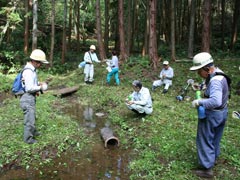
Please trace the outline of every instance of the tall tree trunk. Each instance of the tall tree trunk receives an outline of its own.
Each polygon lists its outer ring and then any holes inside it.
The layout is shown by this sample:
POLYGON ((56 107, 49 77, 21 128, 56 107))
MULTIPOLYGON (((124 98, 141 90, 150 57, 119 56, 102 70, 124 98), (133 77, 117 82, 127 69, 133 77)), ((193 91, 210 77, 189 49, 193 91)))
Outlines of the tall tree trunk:
POLYGON ((76 30, 77 34, 76 32, 77 46, 77 50, 79 53, 80 47, 80 0, 77 0, 76 7, 76 15, 77 13, 76 22, 76 30))
POLYGON ((221 49, 224 50, 224 40, 225 34, 224 36, 225 32, 225 0, 221 0, 221 13, 222 11, 221 16, 221 49))
POLYGON ((66 63, 65 62, 65 58, 67 50, 66 47, 66 28, 67 12, 67 0, 64 0, 64 20, 63 25, 62 40, 62 64, 66 63))
POLYGON ((156 70, 158 66, 158 57, 157 50, 156 27, 156 22, 157 4, 157 0, 149 0, 149 5, 150 13, 149 11, 150 23, 150 30, 149 47, 149 54, 151 61, 152 61, 154 70, 156 70))
POLYGON ((103 40, 102 39, 102 35, 101 20, 100 2, 100 0, 96 0, 96 21, 97 37, 98 45, 99 49, 100 59, 106 59, 106 54, 104 48, 103 40))
POLYGON ((175 43, 175 11, 174 0, 171 0, 171 12, 170 10, 171 14, 171 60, 174 61, 176 60, 175 43))
POLYGON ((234 14, 233 17, 232 30, 232 34, 230 46, 230 50, 233 50, 233 48, 237 40, 237 31, 238 23, 240 12, 240 2, 239 0, 235 0, 234 14))
POLYGON ((190 3, 190 20, 189 31, 188 46, 188 58, 193 58, 193 54, 194 38, 195 22, 195 0, 191 0, 190 3))
POLYGON ((132 35, 133 21, 133 17, 134 13, 133 8, 133 0, 129 0, 128 3, 128 18, 127 25, 128 23, 127 30, 127 46, 126 44, 127 48, 127 56, 129 56, 131 51, 132 45, 132 35))
POLYGON ((24 3, 25 1, 24 5, 25 3, 25 23, 24 38, 24 54, 27 55, 28 53, 29 45, 28 40, 29 42, 29 18, 28 14, 29 10, 29 0, 25 0, 24 3))
POLYGON ((38 16, 37 10, 38 8, 38 2, 37 0, 33 0, 33 25, 32 40, 32 50, 36 49, 37 47, 37 38, 38 30, 37 26, 38 16))
POLYGON ((70 0, 69 5, 69 21, 68 30, 69 28, 68 33, 68 49, 71 49, 71 43, 72 29, 72 19, 73 7, 72 9, 73 5, 71 4, 73 4, 72 0, 70 0))
POLYGON ((204 0, 203 9, 203 21, 202 38, 202 44, 201 48, 203 52, 210 52, 210 28, 211 24, 210 26, 211 10, 211 0, 204 0))
POLYGON ((124 19, 123 6, 123 0, 118 0, 118 10, 119 24, 119 28, 120 44, 120 60, 121 60, 125 61, 127 58, 126 48, 125 43, 124 26, 124 25, 123 21, 124 23, 123 17, 124 19))
POLYGON ((145 15, 146 22, 145 22, 146 24, 145 28, 144 39, 142 51, 142 56, 146 56, 144 55, 149 54, 149 50, 150 46, 149 48, 150 42, 149 44, 150 32, 150 18, 151 20, 150 13, 150 2, 147 3, 146 12, 146 17, 145 15))
POLYGON ((105 24, 104 39, 104 46, 105 52, 108 51, 109 39, 109 23, 110 25, 109 18, 109 0, 105 0, 104 3, 105 1, 105 24))
POLYGON ((55 0, 52 0, 52 7, 51 22, 51 41, 50 56, 50 60, 49 60, 50 62, 50 66, 54 65, 53 64, 54 49, 55 31, 55 0))

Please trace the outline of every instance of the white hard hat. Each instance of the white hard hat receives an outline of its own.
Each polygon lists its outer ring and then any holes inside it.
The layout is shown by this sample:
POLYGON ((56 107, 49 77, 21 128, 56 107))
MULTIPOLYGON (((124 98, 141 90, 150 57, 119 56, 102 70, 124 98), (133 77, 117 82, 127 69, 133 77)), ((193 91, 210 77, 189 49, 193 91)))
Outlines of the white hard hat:
POLYGON ((163 61, 163 65, 169 65, 169 62, 167 61, 163 61))
POLYGON ((193 66, 189 69, 192 71, 197 70, 211 63, 213 63, 213 59, 211 55, 210 54, 206 52, 201 52, 203 53, 199 53, 193 57, 193 66))
POLYGON ((90 50, 96 50, 96 49, 95 45, 91 45, 90 48, 90 50))
POLYGON ((42 50, 38 49, 34 49, 36 50, 33 50, 30 56, 31 59, 37 61, 47 64, 49 63, 46 59, 46 55, 45 54, 42 50))

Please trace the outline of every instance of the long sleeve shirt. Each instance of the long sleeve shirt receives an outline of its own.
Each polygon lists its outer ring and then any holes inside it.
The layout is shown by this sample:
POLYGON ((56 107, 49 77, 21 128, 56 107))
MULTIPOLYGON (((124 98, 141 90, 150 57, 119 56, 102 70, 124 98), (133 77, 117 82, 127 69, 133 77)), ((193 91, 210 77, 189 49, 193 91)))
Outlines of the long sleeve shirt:
POLYGON ((227 81, 225 77, 221 75, 215 75, 215 72, 222 72, 219 68, 215 69, 214 73, 210 75, 210 80, 204 93, 204 96, 208 98, 206 98, 199 100, 199 105, 201 105, 206 108, 204 109, 212 110, 221 109, 225 107, 226 107, 228 99, 229 93, 229 91, 227 81))
POLYGON ((116 56, 112 56, 111 63, 111 67, 114 68, 119 68, 118 61, 118 57, 116 56))
POLYGON ((150 107, 152 107, 152 99, 148 88, 142 87, 140 91, 138 92, 134 91, 132 94, 132 96, 134 103, 140 105, 150 107))
POLYGON ((92 64, 94 62, 92 61, 99 62, 100 62, 95 52, 92 53, 89 51, 85 53, 84 56, 84 60, 87 64, 88 63, 92 64))
POLYGON ((40 91, 41 87, 38 83, 37 72, 36 74, 36 69, 31 63, 27 63, 25 67, 26 68, 31 68, 29 69, 25 69, 22 74, 23 79, 24 83, 23 82, 23 87, 25 87, 25 91, 29 93, 34 93, 40 91))

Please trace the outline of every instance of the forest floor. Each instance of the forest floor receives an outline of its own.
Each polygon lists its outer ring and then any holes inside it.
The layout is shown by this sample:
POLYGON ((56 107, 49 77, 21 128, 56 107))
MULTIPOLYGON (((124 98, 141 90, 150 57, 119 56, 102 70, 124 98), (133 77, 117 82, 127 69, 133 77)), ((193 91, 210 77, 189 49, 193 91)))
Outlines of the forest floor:
MULTIPOLYGON (((106 87, 106 76, 107 72, 105 64, 95 64, 95 80, 93 85, 86 85, 83 81, 83 69, 77 69, 66 71, 62 74, 53 74, 39 71, 39 79, 45 79, 51 77, 52 81, 49 84, 49 89, 41 96, 37 98, 37 126, 43 134, 38 139, 38 143, 31 146, 25 144, 22 140, 23 123, 22 123, 23 115, 19 106, 19 100, 9 95, 5 98, 6 93, 1 92, 0 115, 1 128, 0 133, 0 164, 1 170, 0 178, 8 170, 20 167, 25 167, 25 169, 39 169, 43 166, 50 165, 53 160, 67 151, 86 151, 86 146, 91 148, 89 142, 93 142, 92 138, 75 120, 65 111, 75 103, 79 103, 83 106, 91 105, 96 112, 103 112, 106 116, 105 118, 110 121, 121 142, 119 149, 125 150, 130 149, 134 155, 131 159, 127 166, 129 170, 129 179, 145 179, 149 180, 154 179, 199 179, 190 171, 197 167, 196 147, 195 143, 197 124, 197 116, 196 109, 191 108, 191 100, 194 100, 195 93, 190 87, 187 95, 192 99, 189 101, 177 101, 176 98, 182 88, 186 86, 188 79, 194 79, 197 83, 202 81, 195 72, 190 72, 191 63, 184 62, 170 63, 174 70, 175 74, 173 85, 167 94, 161 94, 162 87, 151 93, 153 100, 153 114, 148 116, 142 117, 137 116, 132 112, 127 109, 124 102, 126 97, 133 91, 131 84, 133 80, 137 79, 141 80, 144 86, 151 89, 153 80, 158 78, 161 67, 154 72, 145 59, 140 59, 134 58, 121 65, 120 70, 120 78, 121 82, 120 86, 116 86, 113 78, 110 85, 106 87), (54 91, 61 87, 72 87, 77 85, 80 89, 73 95, 73 99, 63 98, 53 96, 54 91)), ((229 115, 222 140, 221 145, 221 153, 219 164, 214 167, 214 179, 238 179, 240 175, 240 165, 239 138, 240 120, 232 118, 232 111, 240 110, 239 105, 240 96, 235 93, 237 84, 240 80, 238 68, 240 64, 240 60, 229 60, 227 61, 219 60, 215 62, 221 69, 233 79, 233 84, 232 97, 229 103, 229 115)), ((6 76, 10 82, 12 77, 6 76)))

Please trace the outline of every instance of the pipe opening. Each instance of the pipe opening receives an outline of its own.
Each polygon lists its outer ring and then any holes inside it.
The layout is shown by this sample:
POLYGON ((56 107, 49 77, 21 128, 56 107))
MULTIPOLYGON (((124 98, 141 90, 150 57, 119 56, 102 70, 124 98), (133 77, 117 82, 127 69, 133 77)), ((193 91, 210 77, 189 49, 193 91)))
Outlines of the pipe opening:
POLYGON ((119 142, 117 138, 113 137, 111 138, 109 138, 109 139, 105 141, 105 147, 106 147, 113 146, 111 147, 119 146, 119 142))

